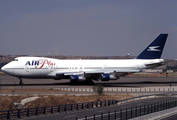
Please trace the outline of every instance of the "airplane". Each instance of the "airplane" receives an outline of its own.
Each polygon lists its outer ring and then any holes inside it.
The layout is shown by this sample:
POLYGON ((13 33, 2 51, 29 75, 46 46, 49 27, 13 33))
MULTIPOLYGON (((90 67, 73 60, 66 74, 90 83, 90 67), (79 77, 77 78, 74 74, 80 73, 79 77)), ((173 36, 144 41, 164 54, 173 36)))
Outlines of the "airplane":
POLYGON ((80 59, 78 60, 67 60, 57 59, 42 57, 29 57, 31 56, 23 57, 18 57, 16 58, 12 61, 1 68, 3 72, 12 76, 18 77, 20 81, 20 84, 23 84, 22 79, 23 78, 45 79, 55 79, 53 80, 70 79, 70 83, 81 81, 88 81, 97 80, 104 81, 115 80, 119 79, 119 77, 134 73, 140 72, 144 69, 149 69, 154 68, 158 66, 160 66, 164 63, 164 59, 161 59, 161 55, 163 51, 164 45, 165 45, 168 34, 160 34, 157 38, 148 45, 136 58, 132 59, 121 59, 103 60, 105 59, 99 60, 91 60, 93 59, 85 60, 80 59))

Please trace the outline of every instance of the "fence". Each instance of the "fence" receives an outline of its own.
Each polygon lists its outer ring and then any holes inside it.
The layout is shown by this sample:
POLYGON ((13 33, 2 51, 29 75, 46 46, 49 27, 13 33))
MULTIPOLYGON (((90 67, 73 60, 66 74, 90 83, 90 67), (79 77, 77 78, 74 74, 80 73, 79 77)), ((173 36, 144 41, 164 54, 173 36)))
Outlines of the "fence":
MULTIPOLYGON (((108 100, 100 101, 88 102, 72 104, 61 105, 51 106, 40 107, 34 108, 20 109, 4 111, 0 111, 0 118, 8 119, 15 118, 19 118, 27 116, 32 116, 36 115, 52 113, 59 112, 69 111, 82 109, 98 107, 114 105, 115 104, 120 104, 124 102, 132 101, 142 99, 146 99, 154 97, 162 97, 167 95, 171 95, 175 93, 164 93, 162 94, 158 94, 146 95, 135 97, 125 99, 121 100, 108 100)), ((140 114, 141 116, 141 111, 142 109, 140 107, 140 114)), ((120 112, 126 112, 124 111, 126 110, 122 111, 120 112)), ((120 114, 124 115, 121 113, 120 113, 120 114)), ((175 105, 177 105, 176 103, 175 105)), ((117 115, 117 112, 116 113, 117 115)))
POLYGON ((137 107, 133 108, 127 109, 122 110, 122 109, 118 111, 115 110, 114 112, 108 112, 104 114, 102 113, 99 115, 95 115, 95 114, 92 116, 87 117, 86 115, 84 118, 77 119, 76 117, 76 120, 85 120, 89 119, 93 120, 97 119, 102 120, 125 120, 130 119, 141 116, 149 114, 160 111, 175 107, 177 106, 177 101, 175 100, 171 101, 169 101, 153 104, 142 106, 137 107))
POLYGON ((15 118, 19 118, 27 116, 32 116, 36 115, 52 113, 59 112, 69 111, 82 109, 98 107, 105 106, 109 106, 117 103, 117 101, 115 100, 103 100, 105 101, 100 101, 88 102, 72 104, 61 105, 51 106, 40 107, 34 108, 22 109, 12 110, 4 111, 0 111, 0 118, 8 119, 15 118))

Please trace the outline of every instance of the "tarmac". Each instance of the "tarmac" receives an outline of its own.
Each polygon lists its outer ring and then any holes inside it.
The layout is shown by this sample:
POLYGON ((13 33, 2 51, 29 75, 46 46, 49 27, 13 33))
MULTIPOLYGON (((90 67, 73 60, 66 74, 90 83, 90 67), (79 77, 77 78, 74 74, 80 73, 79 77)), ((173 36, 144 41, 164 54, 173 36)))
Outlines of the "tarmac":
POLYGON ((172 92, 176 92, 177 90, 177 77, 121 77, 120 79, 111 81, 95 81, 88 84, 89 83, 79 84, 72 84, 68 79, 64 80, 41 79, 23 79, 23 85, 19 85, 19 81, 18 78, 6 75, 2 75, 1 77, 0 75, 0 95, 11 95, 28 94, 32 94, 36 96, 41 94, 48 95, 54 94, 55 95, 61 95, 65 94, 72 95, 91 95, 95 94, 91 88, 95 85, 101 84, 104 88, 104 93, 107 94, 129 94, 137 96, 138 95, 152 94, 157 93, 172 92), (24 89, 55 89, 59 90, 56 92, 50 91, 52 92, 37 92, 39 91, 33 92, 23 92, 24 89), (21 92, 1 92, 2 89, 13 89, 14 91, 21 88, 21 92))

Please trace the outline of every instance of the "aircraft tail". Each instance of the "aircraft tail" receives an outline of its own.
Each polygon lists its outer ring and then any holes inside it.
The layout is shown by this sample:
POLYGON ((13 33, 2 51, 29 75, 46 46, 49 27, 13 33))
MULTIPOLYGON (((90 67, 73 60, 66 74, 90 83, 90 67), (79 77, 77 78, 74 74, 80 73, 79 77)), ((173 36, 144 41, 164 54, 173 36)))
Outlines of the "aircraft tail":
POLYGON ((163 51, 164 45, 165 45, 168 34, 160 34, 145 50, 144 48, 144 51, 139 54, 136 58, 137 59, 160 59, 161 57, 161 55, 163 51))

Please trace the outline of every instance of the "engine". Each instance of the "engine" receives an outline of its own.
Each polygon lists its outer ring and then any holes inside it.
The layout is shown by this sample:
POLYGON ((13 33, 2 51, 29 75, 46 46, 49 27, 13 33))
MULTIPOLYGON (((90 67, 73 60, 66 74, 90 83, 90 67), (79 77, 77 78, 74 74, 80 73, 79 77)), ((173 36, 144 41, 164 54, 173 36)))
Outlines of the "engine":
POLYGON ((113 80, 117 80, 117 77, 115 75, 106 73, 102 73, 101 76, 101 81, 106 81, 113 80))
POLYGON ((76 82, 81 81, 85 81, 86 79, 84 76, 80 75, 71 75, 70 78, 70 82, 76 82))

